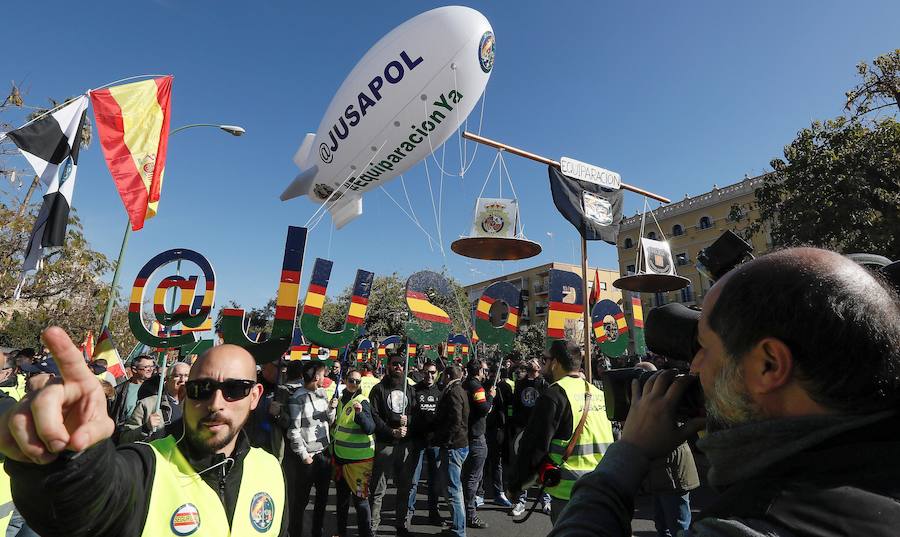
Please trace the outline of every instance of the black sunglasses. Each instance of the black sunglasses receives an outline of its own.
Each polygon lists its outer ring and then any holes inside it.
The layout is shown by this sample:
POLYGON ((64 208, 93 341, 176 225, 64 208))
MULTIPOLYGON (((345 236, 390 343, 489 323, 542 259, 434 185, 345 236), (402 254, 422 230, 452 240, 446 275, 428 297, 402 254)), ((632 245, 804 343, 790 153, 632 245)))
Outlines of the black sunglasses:
POLYGON ((255 385, 256 381, 241 379, 227 379, 221 382, 210 379, 198 379, 187 381, 185 385, 187 397, 193 400, 204 401, 212 398, 217 390, 221 390, 224 399, 229 402, 238 401, 248 396, 255 385))
POLYGON ((359 384, 361 383, 361 379, 349 378, 345 380, 347 384, 359 384))
POLYGON ((390 367, 403 367, 403 363, 401 362, 394 362, 390 364, 390 367))

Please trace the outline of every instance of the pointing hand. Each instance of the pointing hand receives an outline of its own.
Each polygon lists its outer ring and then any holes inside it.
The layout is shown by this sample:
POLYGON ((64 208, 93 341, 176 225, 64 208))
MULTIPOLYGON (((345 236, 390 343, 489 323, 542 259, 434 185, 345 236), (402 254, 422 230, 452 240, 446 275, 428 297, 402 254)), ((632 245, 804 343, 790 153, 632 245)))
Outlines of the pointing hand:
POLYGON ((107 412, 107 401, 101 385, 86 364, 82 354, 60 327, 49 327, 42 333, 42 339, 54 358, 62 378, 54 378, 43 388, 29 395, 0 417, 0 453, 14 460, 46 464, 56 459, 58 454, 64 450, 79 452, 111 436, 115 427, 107 412))

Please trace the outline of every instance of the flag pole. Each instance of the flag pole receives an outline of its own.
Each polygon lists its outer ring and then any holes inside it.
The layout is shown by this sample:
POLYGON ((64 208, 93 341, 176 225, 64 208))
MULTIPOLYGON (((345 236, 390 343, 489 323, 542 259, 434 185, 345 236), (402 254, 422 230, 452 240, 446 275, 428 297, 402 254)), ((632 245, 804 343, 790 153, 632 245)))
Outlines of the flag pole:
POLYGON ((112 311, 116 295, 116 291, 121 271, 122 264, 130 235, 132 231, 130 219, 126 221, 126 229, 123 238, 110 289, 110 293, 101 327, 101 334, 104 329, 108 329, 111 318, 112 311))
POLYGON ((585 376, 588 383, 592 381, 591 354, 591 339, 590 304, 588 298, 587 254, 587 242, 583 234, 580 234, 581 238, 582 256, 582 276, 584 312, 584 362, 585 376))
MULTIPOLYGON (((462 137, 497 149, 501 149, 509 153, 536 161, 537 162, 560 168, 560 163, 551 159, 484 137, 466 131, 462 133, 462 137)), ((620 188, 640 194, 663 203, 669 203, 672 201, 665 197, 625 183, 621 183, 620 188)))

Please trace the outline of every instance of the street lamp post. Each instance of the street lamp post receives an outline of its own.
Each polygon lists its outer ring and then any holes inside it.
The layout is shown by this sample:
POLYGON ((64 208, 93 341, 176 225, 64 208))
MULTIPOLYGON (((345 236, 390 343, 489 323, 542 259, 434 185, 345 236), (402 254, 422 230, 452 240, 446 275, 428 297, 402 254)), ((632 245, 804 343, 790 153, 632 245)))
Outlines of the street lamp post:
MULTIPOLYGON (((129 219, 126 223, 126 229, 123 238, 110 289, 110 294, 101 327, 101 334, 103 329, 107 329, 110 321, 122 264, 127 245, 131 232, 131 223, 129 219)), ((234 136, 241 136, 246 132, 244 128, 236 125, 226 125, 199 123, 197 124, 191 124, 179 127, 169 132, 170 137, 177 133, 190 128, 203 127, 217 128, 234 136)))

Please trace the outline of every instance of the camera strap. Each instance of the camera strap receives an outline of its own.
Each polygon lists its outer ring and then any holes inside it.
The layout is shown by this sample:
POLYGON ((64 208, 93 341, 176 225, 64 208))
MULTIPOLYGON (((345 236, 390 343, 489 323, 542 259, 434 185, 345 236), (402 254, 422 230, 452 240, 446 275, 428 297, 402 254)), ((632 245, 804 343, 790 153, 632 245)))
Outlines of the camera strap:
POLYGON ((584 428, 590 407, 590 404, 592 397, 590 390, 590 384, 585 381, 584 408, 580 420, 566 449, 563 455, 560 465, 566 462, 573 452, 582 433, 584 428))

